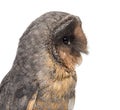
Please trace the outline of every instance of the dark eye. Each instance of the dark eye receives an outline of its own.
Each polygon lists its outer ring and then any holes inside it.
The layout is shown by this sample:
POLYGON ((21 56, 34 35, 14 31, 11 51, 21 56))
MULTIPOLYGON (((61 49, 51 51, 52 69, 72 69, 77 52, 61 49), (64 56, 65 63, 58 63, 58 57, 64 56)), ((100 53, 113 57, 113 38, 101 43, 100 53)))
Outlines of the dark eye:
POLYGON ((63 43, 67 45, 71 44, 70 43, 70 37, 68 36, 64 36, 63 39, 63 43))

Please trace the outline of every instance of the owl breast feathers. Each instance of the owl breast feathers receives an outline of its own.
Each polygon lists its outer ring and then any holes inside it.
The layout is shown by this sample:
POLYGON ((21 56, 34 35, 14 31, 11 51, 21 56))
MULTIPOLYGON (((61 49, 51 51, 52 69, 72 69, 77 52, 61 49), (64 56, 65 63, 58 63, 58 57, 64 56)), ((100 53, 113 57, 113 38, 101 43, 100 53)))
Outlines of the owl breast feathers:
POLYGON ((63 12, 58 12, 48 12, 41 16, 31 23, 20 39, 19 45, 18 47, 17 54, 12 67, 1 83, 0 88, 0 110, 73 110, 74 103, 75 99, 75 87, 77 79, 75 69, 75 65, 80 63, 82 59, 81 57, 81 53, 87 53, 87 40, 85 35, 82 29, 82 23, 79 17, 63 12))

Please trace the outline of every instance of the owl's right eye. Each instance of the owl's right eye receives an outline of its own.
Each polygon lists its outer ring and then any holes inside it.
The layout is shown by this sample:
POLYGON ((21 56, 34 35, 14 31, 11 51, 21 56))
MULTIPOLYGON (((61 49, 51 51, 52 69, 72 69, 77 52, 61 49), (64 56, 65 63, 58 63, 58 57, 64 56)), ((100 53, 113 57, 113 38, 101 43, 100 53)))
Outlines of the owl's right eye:
POLYGON ((63 43, 67 45, 70 45, 70 37, 68 36, 64 36, 63 39, 63 43))

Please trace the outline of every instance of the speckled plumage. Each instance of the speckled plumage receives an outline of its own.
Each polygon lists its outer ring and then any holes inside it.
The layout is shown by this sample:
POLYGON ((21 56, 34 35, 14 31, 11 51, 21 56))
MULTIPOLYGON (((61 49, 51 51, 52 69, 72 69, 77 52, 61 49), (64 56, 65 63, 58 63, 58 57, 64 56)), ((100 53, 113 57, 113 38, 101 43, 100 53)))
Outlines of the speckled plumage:
POLYGON ((0 110, 73 110, 75 94, 75 87, 77 79, 75 69, 75 65, 81 60, 81 56, 80 52, 87 53, 87 41, 85 36, 82 30, 81 23, 79 18, 70 14, 62 12, 49 12, 34 20, 24 33, 20 40, 18 48, 16 57, 12 67, 8 74, 5 77, 1 83, 0 88, 0 110), (69 36, 69 44, 66 37, 63 44, 63 36, 69 36))

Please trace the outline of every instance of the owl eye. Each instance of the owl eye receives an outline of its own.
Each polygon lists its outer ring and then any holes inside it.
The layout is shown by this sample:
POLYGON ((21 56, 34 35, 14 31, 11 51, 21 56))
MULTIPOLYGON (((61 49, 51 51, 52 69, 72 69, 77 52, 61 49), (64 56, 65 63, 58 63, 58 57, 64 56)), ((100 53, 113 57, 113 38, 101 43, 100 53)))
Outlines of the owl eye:
POLYGON ((63 39, 63 43, 67 45, 70 45, 70 37, 66 36, 64 36, 63 39))

